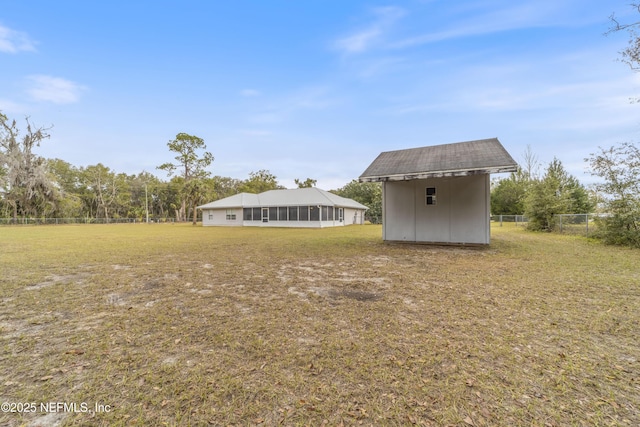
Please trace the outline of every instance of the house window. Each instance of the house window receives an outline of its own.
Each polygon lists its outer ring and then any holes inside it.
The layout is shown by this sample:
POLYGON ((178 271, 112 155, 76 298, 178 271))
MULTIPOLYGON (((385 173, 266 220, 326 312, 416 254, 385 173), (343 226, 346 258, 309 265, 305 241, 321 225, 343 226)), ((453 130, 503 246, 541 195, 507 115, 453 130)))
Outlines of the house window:
POLYGON ((236 219, 236 215, 235 210, 231 209, 227 209, 226 212, 226 219, 231 221, 235 221, 236 219))
POLYGON ((288 214, 288 208, 286 207, 279 207, 278 210, 279 221, 287 221, 288 219, 287 212, 288 214))
POLYGON ((214 218, 214 216, 212 212, 210 210, 208 214, 208 219, 211 220, 215 219, 214 218))
POLYGON ((309 207, 307 206, 300 206, 299 209, 299 220, 302 221, 308 221, 309 219, 309 207))
POLYGON ((251 221, 252 219, 252 209, 250 208, 243 208, 243 220, 246 221, 251 221))
POLYGON ((309 220, 312 221, 320 221, 320 207, 318 206, 309 206, 309 220))
POLYGON ((291 221, 297 221, 298 219, 298 206, 288 207, 289 219, 291 221))
POLYGON ((253 221, 261 221, 262 219, 262 212, 261 208, 252 208, 253 216, 253 221))
POLYGON ((436 205, 436 188, 434 187, 427 187, 426 190, 426 205, 436 205))
POLYGON ((268 221, 277 221, 278 219, 278 208, 276 207, 269 207, 268 209, 269 215, 268 219, 270 220, 268 221))

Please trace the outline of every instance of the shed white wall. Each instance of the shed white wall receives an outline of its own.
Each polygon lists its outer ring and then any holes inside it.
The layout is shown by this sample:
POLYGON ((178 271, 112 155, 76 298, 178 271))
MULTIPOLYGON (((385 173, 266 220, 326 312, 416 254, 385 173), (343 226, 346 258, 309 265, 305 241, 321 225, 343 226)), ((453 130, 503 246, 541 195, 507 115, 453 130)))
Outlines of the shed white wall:
POLYGON ((447 177, 407 181, 385 182, 383 186, 383 240, 394 241, 473 244, 490 244, 490 183, 488 174, 459 177, 447 177), (426 190, 429 186, 436 188, 436 205, 426 205, 426 190))

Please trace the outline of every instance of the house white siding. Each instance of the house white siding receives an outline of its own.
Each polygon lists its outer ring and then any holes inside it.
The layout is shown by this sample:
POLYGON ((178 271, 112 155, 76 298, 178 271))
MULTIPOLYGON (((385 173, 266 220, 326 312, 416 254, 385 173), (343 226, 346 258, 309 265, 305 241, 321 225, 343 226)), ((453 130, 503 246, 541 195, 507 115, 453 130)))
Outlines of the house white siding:
POLYGON ((365 210, 359 210, 347 208, 344 208, 343 215, 343 220, 341 224, 337 220, 335 221, 337 225, 360 225, 364 224, 364 218, 365 210))
POLYGON ((352 209, 344 209, 344 216, 341 221, 337 216, 334 220, 312 221, 287 221, 277 220, 263 221, 243 220, 242 215, 242 209, 238 207, 235 219, 230 219, 227 213, 228 209, 213 209, 203 210, 203 226, 244 226, 267 227, 289 227, 320 228, 342 226, 356 224, 364 224, 364 211, 352 209))
POLYGON ((490 218, 489 213, 490 199, 489 174, 461 176, 385 182, 383 186, 383 239, 393 241, 471 244, 489 244, 490 236, 490 218))
POLYGON ((203 211, 203 226, 243 226, 266 227, 293 227, 322 228, 364 223, 364 215, 367 207, 353 200, 341 197, 317 188, 306 188, 287 190, 272 190, 258 194, 241 193, 197 207, 203 211))
POLYGON ((228 209, 209 209, 203 210, 202 217, 203 226, 237 226, 242 225, 242 208, 230 208, 228 209))

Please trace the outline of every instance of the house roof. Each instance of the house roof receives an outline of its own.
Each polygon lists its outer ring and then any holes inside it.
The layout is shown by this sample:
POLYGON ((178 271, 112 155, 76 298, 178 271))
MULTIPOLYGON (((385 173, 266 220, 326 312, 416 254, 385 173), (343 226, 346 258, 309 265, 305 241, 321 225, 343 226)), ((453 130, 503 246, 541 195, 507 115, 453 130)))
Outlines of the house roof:
POLYGON ((197 207, 198 209, 217 208, 234 208, 248 206, 259 206, 259 201, 258 194, 246 193, 239 193, 232 196, 214 201, 197 207))
POLYGON ((272 190, 257 194, 241 193, 203 205, 197 207, 200 209, 219 209, 228 208, 251 207, 314 205, 331 206, 347 208, 364 209, 368 209, 367 207, 351 199, 345 198, 315 187, 309 188, 272 190))
POLYGON ((517 163, 504 148, 497 138, 486 139, 385 152, 380 154, 362 174, 359 178, 361 182, 396 181, 451 176, 461 176, 507 172, 513 172, 517 170, 517 163))

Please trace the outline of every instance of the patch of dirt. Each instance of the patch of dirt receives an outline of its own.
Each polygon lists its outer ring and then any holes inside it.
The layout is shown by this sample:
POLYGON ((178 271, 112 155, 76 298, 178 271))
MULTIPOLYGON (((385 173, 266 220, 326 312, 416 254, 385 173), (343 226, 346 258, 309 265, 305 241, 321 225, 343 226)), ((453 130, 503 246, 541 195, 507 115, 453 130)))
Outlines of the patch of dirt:
POLYGON ((77 274, 61 275, 51 275, 47 277, 45 281, 31 285, 26 286, 24 289, 27 290, 37 290, 48 287, 58 284, 63 283, 68 283, 81 284, 85 282, 88 277, 90 277, 90 273, 75 273, 77 274))
MULTIPOLYGON (((303 263, 295 265, 288 264, 280 266, 276 276, 285 284, 293 284, 297 286, 289 286, 287 290, 289 294, 293 294, 304 300, 309 300, 308 295, 313 294, 334 300, 349 299, 363 302, 380 300, 383 296, 383 290, 389 290, 391 281, 386 277, 378 275, 375 269, 364 270, 368 273, 371 272, 373 277, 368 274, 364 275, 362 270, 353 265, 345 263, 303 263), (306 288, 305 284, 311 285, 306 288)), ((388 260, 378 260, 385 264, 388 260)))
POLYGON ((68 415, 68 413, 60 412, 50 413, 32 420, 27 426, 30 427, 57 427, 62 425, 64 420, 68 415))
POLYGON ((382 294, 357 290, 345 289, 341 290, 331 289, 328 293, 330 297, 337 298, 343 298, 354 299, 358 301, 376 301, 382 298, 382 294))
MULTIPOLYGON (((352 299, 359 301, 376 301, 382 298, 383 294, 379 292, 371 292, 354 289, 341 289, 321 287, 310 287, 309 291, 319 296, 334 299, 339 299, 343 298, 352 299)), ((290 288, 289 292, 301 296, 302 298, 307 299, 307 294, 290 288)))

